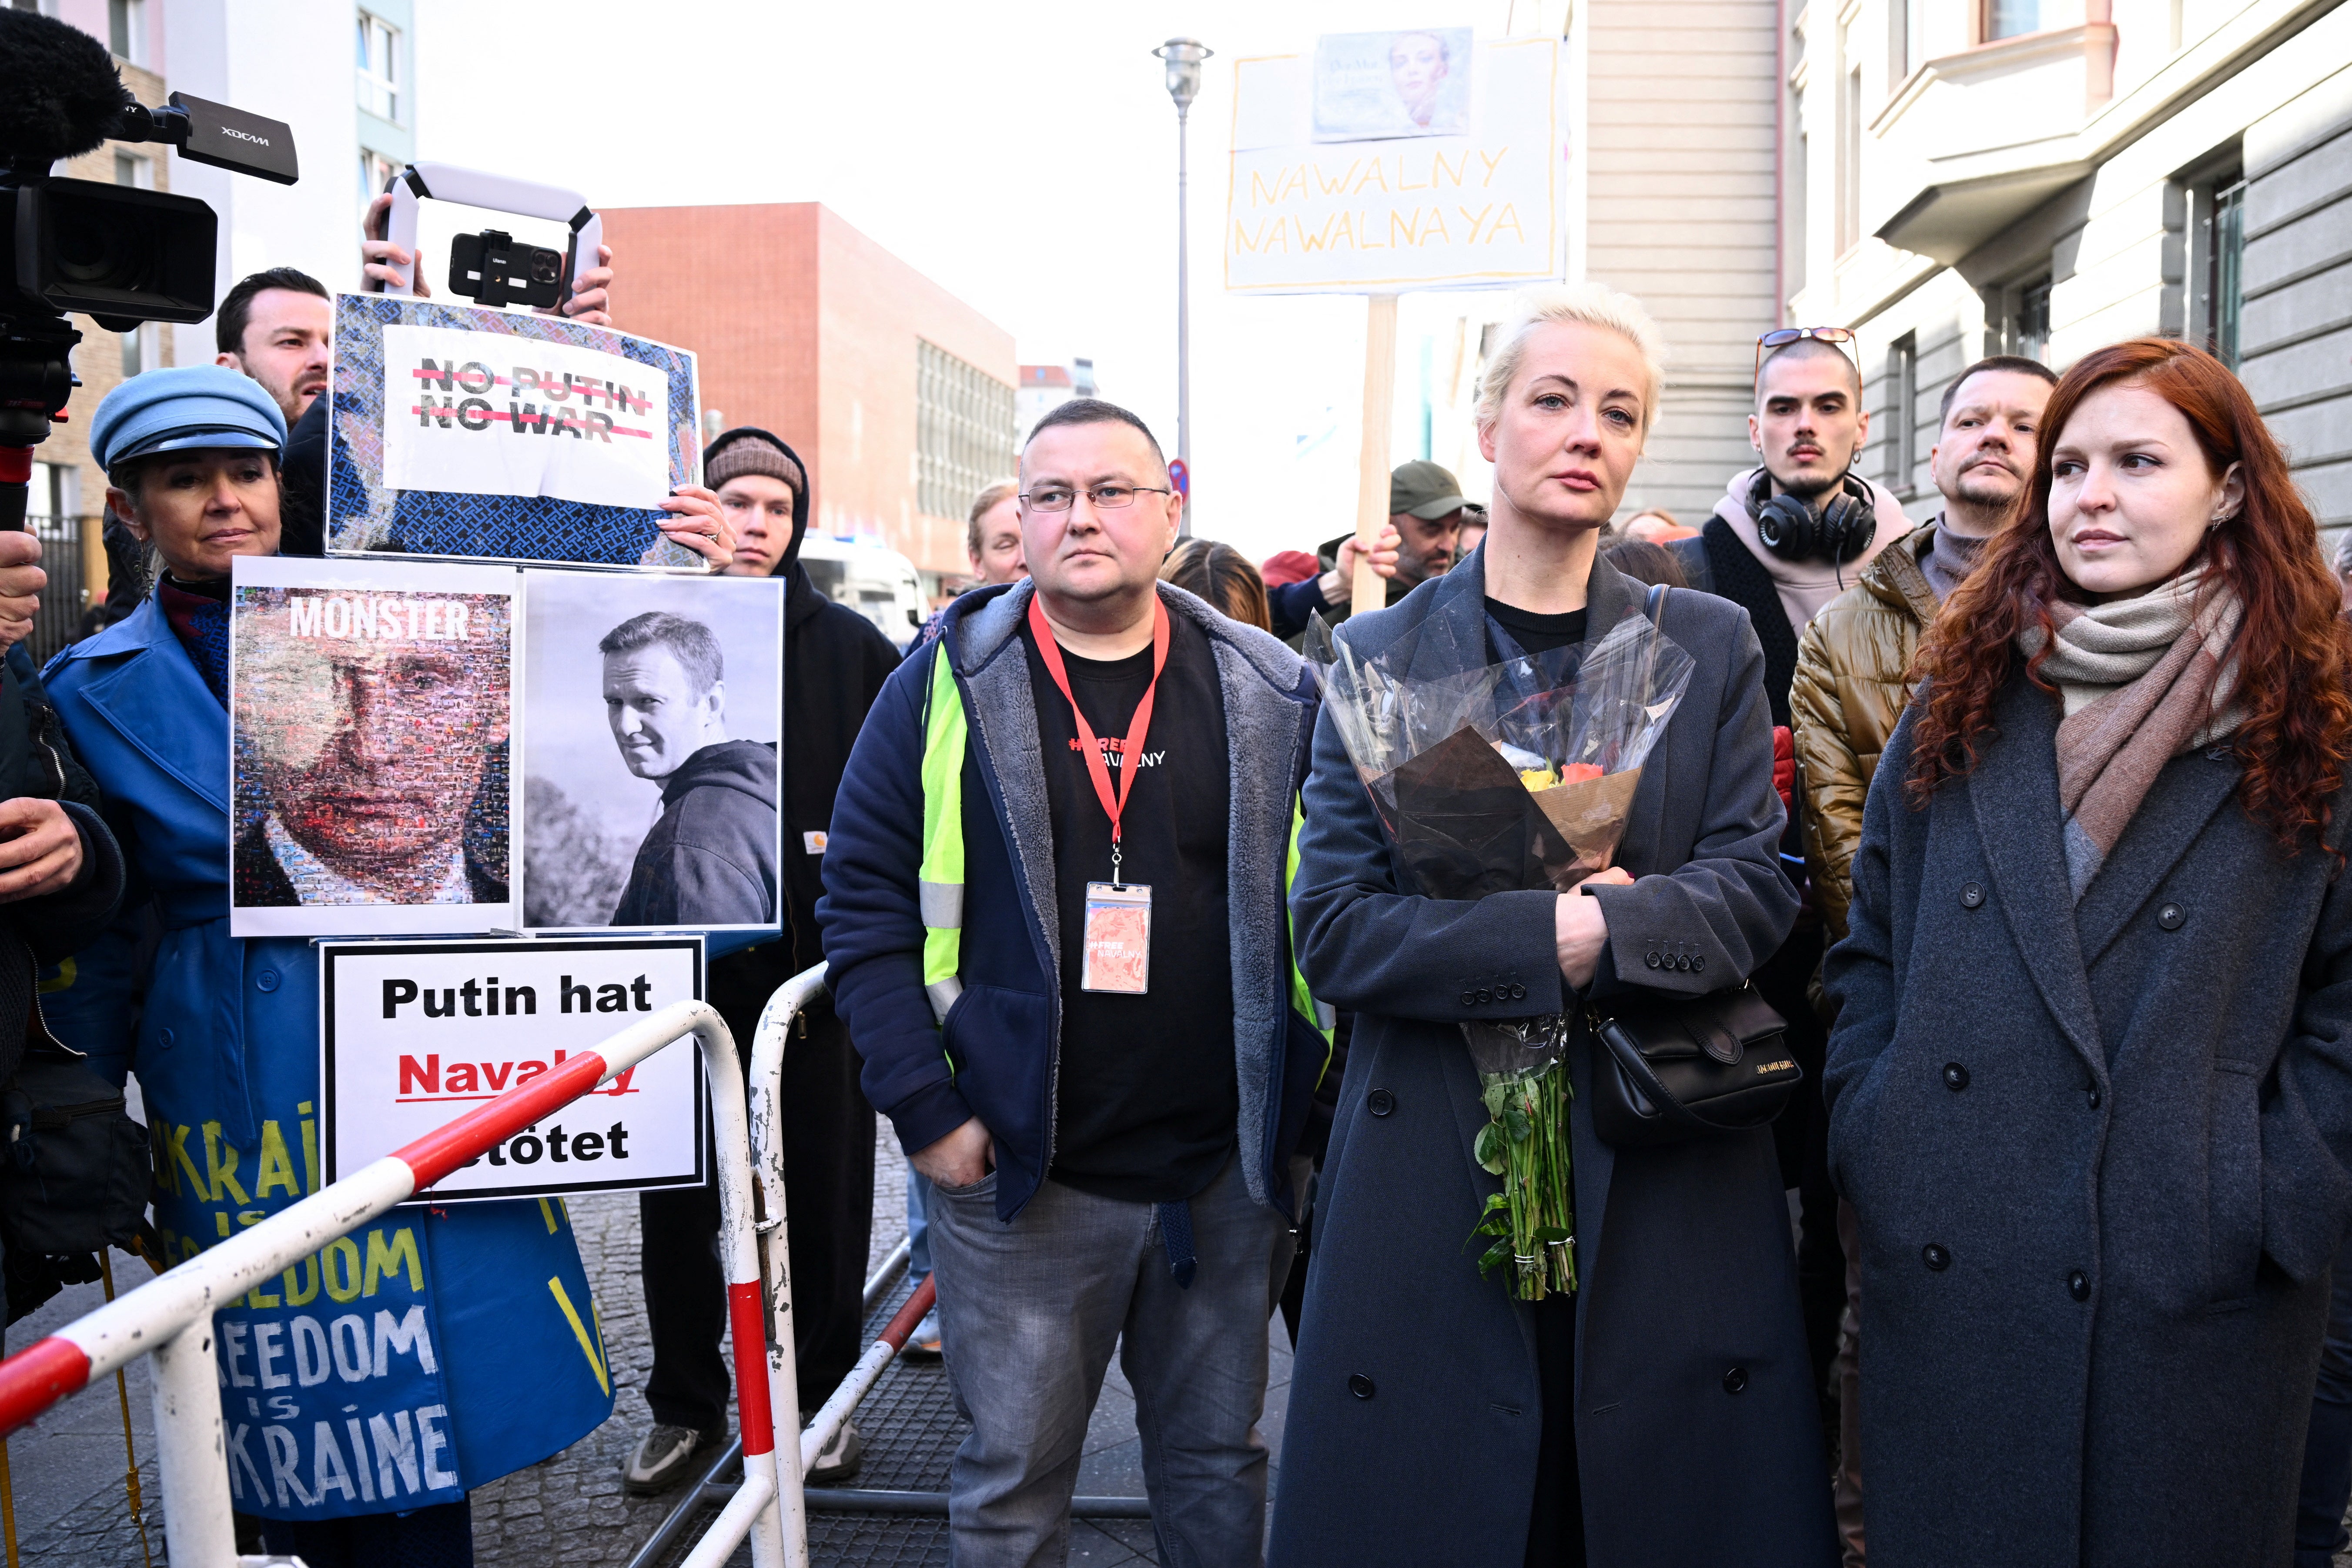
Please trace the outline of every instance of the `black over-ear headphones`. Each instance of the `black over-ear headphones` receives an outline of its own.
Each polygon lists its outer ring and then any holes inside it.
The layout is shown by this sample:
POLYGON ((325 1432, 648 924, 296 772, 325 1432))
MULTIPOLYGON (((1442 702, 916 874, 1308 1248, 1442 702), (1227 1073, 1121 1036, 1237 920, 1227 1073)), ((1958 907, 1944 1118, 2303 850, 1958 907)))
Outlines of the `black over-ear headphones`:
POLYGON ((1792 493, 1771 494, 1769 472, 1759 468, 1750 489, 1749 505, 1761 542, 1777 555, 1790 560, 1820 559, 1838 563, 1855 559, 1864 551, 1876 531, 1874 500, 1867 485, 1850 471, 1842 476, 1837 492, 1827 495, 1819 507, 1792 493))

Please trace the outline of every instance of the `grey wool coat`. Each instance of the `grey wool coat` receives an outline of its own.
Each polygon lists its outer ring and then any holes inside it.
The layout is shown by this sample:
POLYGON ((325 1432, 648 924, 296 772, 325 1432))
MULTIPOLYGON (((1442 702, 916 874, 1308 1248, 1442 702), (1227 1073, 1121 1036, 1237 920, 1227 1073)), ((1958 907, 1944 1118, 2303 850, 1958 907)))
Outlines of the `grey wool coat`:
MULTIPOLYGON (((1478 1270, 1469 1235, 1497 1180, 1476 1166, 1472 1142, 1486 1117, 1457 1022, 1577 1008, 1557 966, 1551 891, 1509 892, 1467 903, 1406 895, 1371 805, 1327 712, 1318 729, 1292 910, 1304 973, 1318 998, 1359 1015, 1320 1194, 1269 1555, 1274 1568, 1519 1568, 1537 1488, 1542 1412, 1531 1312, 1478 1270)), ((1790 1223, 1769 1131, 1619 1152, 1596 1139, 1589 1113, 1592 1051, 1580 1028, 1571 1049, 1580 1390, 1575 1416, 1587 1548, 1595 1568, 1818 1568, 1835 1562, 1828 1483, 1794 1279, 1790 1223)), ((1744 611, 1720 598, 1675 590, 1665 596, 1662 626, 1698 668, 1638 785, 1619 859, 1639 880, 1601 892, 1612 936, 1596 991, 1631 982, 1690 994, 1736 981, 1777 948, 1799 905, 1775 858, 1784 815, 1774 788, 1760 648, 1744 611), (1650 968, 1649 954, 1705 960, 1703 968, 1650 968)), ((1485 658, 1483 550, 1394 607, 1349 622, 1346 640, 1366 656, 1423 627, 1411 673, 1425 679, 1485 658)), ((1638 585, 1596 562, 1588 592, 1591 637, 1639 611, 1638 585)))
MULTIPOLYGON (((1830 956, 1827 986, 1842 1005, 1827 1063, 1832 1168, 1859 1218, 1862 1280, 1861 1442, 1871 1568, 2285 1564, 2332 1263, 2352 1205, 2352 886, 2315 845, 2289 857, 2235 800, 2241 771, 2224 746, 2169 761, 2078 906, 2069 889, 2055 776, 2056 700, 2018 674, 2003 690, 1974 773, 1945 783, 1924 811, 1906 796, 1916 706, 1891 737, 1866 804, 1849 936, 1830 956)), ((2340 846, 2352 812, 2339 794, 2329 839, 2340 846)))

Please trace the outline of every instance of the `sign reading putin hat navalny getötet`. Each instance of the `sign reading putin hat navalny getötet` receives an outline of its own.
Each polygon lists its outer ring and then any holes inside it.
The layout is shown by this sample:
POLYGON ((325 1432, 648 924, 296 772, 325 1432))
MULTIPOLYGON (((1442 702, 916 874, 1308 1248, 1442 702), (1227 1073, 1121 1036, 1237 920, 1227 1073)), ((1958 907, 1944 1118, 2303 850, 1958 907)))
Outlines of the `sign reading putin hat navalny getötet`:
MULTIPOLYGON (((552 1069, 671 1003, 699 998, 704 958, 698 938, 324 942, 321 946, 323 1175, 331 1183, 552 1069)), ((704 1078, 692 1043, 682 1041, 614 1076, 610 1082, 515 1134, 436 1184, 434 1202, 698 1185, 706 1179, 704 1078)))

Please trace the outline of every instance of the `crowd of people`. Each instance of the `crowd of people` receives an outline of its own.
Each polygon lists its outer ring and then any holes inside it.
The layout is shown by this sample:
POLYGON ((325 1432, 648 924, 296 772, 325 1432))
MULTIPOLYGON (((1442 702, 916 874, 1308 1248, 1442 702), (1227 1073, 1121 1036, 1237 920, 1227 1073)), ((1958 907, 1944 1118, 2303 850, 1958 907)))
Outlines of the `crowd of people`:
MULTIPOLYGON (((1134 1394, 1160 1561, 1178 1564, 2323 1564, 2340 1544, 2352 1464, 2352 905, 2345 889, 2352 639, 2314 514, 2242 384, 2197 346, 2142 338, 2051 368, 1996 355, 1947 384, 1928 467, 1939 505, 1924 523, 1858 468, 1871 421, 1845 328, 1785 328, 1758 341, 1749 468, 1698 526, 1622 504, 1660 406, 1664 344, 1637 300, 1590 284, 1536 291, 1485 362, 1475 412, 1489 502, 1427 460, 1395 468, 1386 526, 1257 563, 1185 529, 1185 499, 1146 422, 1108 401, 1073 399, 1022 434, 1017 475, 973 498, 965 538, 971 581, 901 653, 801 566, 815 475, 783 438, 749 425, 718 435, 661 526, 718 572, 786 581, 779 930, 711 964, 708 994, 741 1041, 785 978, 823 963, 829 984, 785 1053, 783 1134, 800 1395, 814 1411, 857 1360, 879 1112, 907 1156, 913 1267, 939 1288, 912 1350, 942 1354, 968 1433, 951 1468, 949 1523, 961 1568, 1058 1566, 1087 1427, 1114 1353, 1134 1394), (1414 647, 1413 677, 1440 681, 1512 657, 1571 657, 1646 614, 1694 671, 1641 775, 1612 864, 1578 884, 1447 900, 1417 891, 1301 650, 1318 616, 1357 659, 1414 647), (1772 1008, 1804 1084, 1770 1125, 1620 1148, 1596 1127, 1591 1007, 1750 989, 1772 1008), (1578 1289, 1530 1303, 1483 1279, 1465 1235, 1496 1184, 1472 1149, 1487 1112, 1458 1024, 1567 1019, 1578 1289), (1269 1519, 1268 1321, 1278 1310, 1297 1347, 1269 1519), (1385 581, 1385 607, 1350 616, 1360 568, 1385 581)), ((169 1267, 316 1185, 288 1150, 319 1099, 319 961, 303 941, 230 936, 226 591, 236 558, 321 552, 328 289, 286 268, 239 283, 219 311, 219 362, 126 381, 92 422, 117 571, 110 611, 37 674, 24 650, 41 583, 36 539, 0 534, 0 881, 16 1058, 68 1046, 117 1086, 137 1074, 156 1149, 150 1260, 169 1267)), ((305 1467, 232 1418, 229 1464, 247 1546, 331 1565, 470 1563, 469 1489, 574 1443, 610 1415, 613 1392, 579 1325, 535 1341, 530 1323, 590 1291, 568 1222, 536 1202, 429 1205, 365 1242, 374 1375, 352 1381, 352 1465, 305 1467), (359 1434, 393 1424, 417 1463, 369 1465, 359 1434)), ((650 1419, 622 1479, 653 1495, 700 1474, 729 1429, 715 1188, 642 1195, 650 1419)), ((238 1403, 319 1323, 286 1315, 341 1277, 320 1264, 221 1310, 224 1391, 238 1403)), ((863 1445, 845 1423, 809 1479, 855 1476, 863 1445)), ((10 1257, 12 1321, 57 1286, 10 1257)), ((611 257, 565 310, 605 321, 611 257)), ((382 238, 378 204, 362 276, 414 261, 382 238)))

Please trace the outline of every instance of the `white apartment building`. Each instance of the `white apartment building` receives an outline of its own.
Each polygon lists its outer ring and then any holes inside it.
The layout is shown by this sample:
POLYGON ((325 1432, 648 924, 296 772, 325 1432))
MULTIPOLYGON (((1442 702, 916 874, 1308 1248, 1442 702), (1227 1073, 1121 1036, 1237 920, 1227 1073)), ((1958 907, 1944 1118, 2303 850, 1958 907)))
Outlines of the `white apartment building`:
POLYGON ((2352 524, 2352 6, 2336 0, 1812 0, 1794 11, 1785 42, 1783 254, 1788 324, 1855 327, 1873 419, 1866 470, 1896 489, 1916 518, 1937 510, 1927 468, 1944 386, 1969 362, 1989 353, 2028 353, 2061 369, 2090 349, 2137 334, 2179 334, 2208 344, 2241 372, 2328 529, 2352 524))

